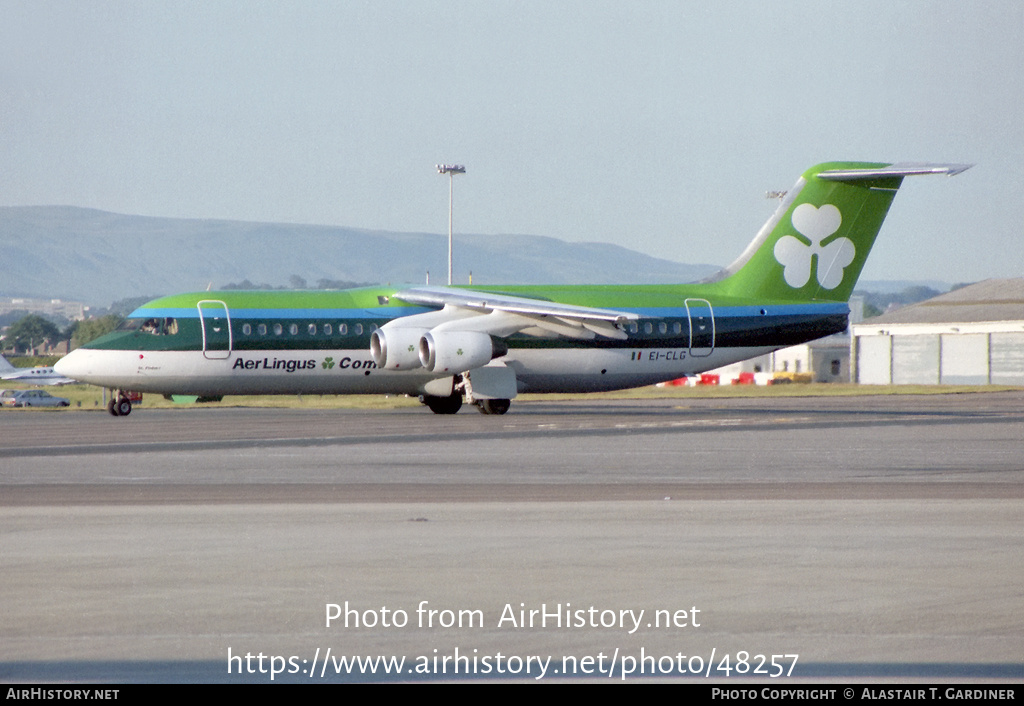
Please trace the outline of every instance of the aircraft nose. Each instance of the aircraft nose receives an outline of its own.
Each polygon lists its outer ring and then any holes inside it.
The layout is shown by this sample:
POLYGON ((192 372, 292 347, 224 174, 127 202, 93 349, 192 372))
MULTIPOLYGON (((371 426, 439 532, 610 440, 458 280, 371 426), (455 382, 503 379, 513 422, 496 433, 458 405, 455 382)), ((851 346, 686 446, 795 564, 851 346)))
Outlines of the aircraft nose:
POLYGON ((56 362, 53 367, 55 372, 60 375, 77 380, 83 379, 81 376, 88 374, 86 358, 80 350, 68 354, 56 362))

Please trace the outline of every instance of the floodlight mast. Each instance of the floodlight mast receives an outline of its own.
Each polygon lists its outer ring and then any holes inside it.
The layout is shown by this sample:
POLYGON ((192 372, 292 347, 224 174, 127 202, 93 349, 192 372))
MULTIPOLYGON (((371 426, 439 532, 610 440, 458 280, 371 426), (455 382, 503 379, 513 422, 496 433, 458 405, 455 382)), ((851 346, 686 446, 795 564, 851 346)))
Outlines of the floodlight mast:
POLYGON ((453 256, 453 248, 452 244, 453 240, 453 178, 455 174, 462 174, 466 172, 465 165, 447 164, 437 164, 436 168, 439 174, 447 174, 449 177, 449 222, 448 245, 448 285, 452 285, 453 281, 453 268, 452 264, 453 256))

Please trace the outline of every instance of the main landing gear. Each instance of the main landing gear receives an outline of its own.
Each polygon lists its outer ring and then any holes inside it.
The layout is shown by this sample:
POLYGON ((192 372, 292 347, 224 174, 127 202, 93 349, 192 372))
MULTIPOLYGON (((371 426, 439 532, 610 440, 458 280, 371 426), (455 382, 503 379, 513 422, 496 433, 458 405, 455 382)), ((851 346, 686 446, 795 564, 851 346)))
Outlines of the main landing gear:
POLYGON ((122 391, 118 391, 111 399, 108 403, 107 408, 109 413, 114 416, 128 416, 132 410, 132 402, 122 391))
MULTIPOLYGON (((487 398, 475 396, 469 374, 455 376, 451 395, 442 397, 424 394, 419 397, 420 402, 428 407, 436 414, 456 414, 462 406, 464 397, 477 407, 482 414, 489 415, 503 415, 509 411, 512 400, 504 398, 487 398)), ((493 379, 489 391, 493 389, 493 379)), ((503 388, 498 394, 505 392, 503 388)))
POLYGON ((509 411, 511 400, 507 399, 478 399, 474 403, 482 414, 493 415, 502 415, 509 411))
MULTIPOLYGON (((441 397, 426 395, 420 395, 420 402, 429 407, 434 414, 455 414, 461 409, 463 402, 463 396, 459 391, 447 397, 441 397)), ((474 401, 473 405, 483 414, 492 415, 503 415, 510 409, 511 399, 480 399, 474 401)))
POLYGON ((446 397, 441 397, 429 395, 421 395, 419 399, 422 403, 430 408, 433 413, 438 414, 457 414, 463 403, 463 398, 461 392, 456 392, 451 395, 446 397))

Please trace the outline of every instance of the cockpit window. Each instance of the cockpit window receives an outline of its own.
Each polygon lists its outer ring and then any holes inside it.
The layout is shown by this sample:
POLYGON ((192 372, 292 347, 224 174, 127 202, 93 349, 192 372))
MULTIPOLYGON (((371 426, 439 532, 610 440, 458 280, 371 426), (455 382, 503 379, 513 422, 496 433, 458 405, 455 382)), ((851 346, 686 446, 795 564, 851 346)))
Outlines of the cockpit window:
POLYGON ((137 318, 127 319, 119 326, 117 330, 123 332, 128 332, 137 331, 154 335, 174 335, 178 333, 178 324, 175 318, 171 317, 153 317, 149 318, 137 318))

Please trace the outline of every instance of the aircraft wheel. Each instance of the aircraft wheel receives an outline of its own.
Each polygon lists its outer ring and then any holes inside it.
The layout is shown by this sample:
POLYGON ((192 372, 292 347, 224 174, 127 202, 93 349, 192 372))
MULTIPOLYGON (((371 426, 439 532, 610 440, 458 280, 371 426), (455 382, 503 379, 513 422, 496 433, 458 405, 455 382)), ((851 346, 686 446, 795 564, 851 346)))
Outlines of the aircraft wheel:
POLYGON ((488 399, 486 400, 479 400, 475 403, 481 413, 491 415, 503 415, 509 411, 511 403, 510 399, 488 399))
POLYGON ((461 393, 456 393, 447 397, 441 397, 425 395, 421 397, 421 402, 429 407, 434 414, 456 414, 462 406, 463 401, 461 393))
POLYGON ((108 412, 113 416, 119 416, 119 413, 117 409, 116 403, 117 399, 111 399, 107 405, 108 412))
POLYGON ((118 416, 127 416, 131 413, 132 409, 131 401, 126 398, 119 398, 116 402, 115 407, 118 416))

